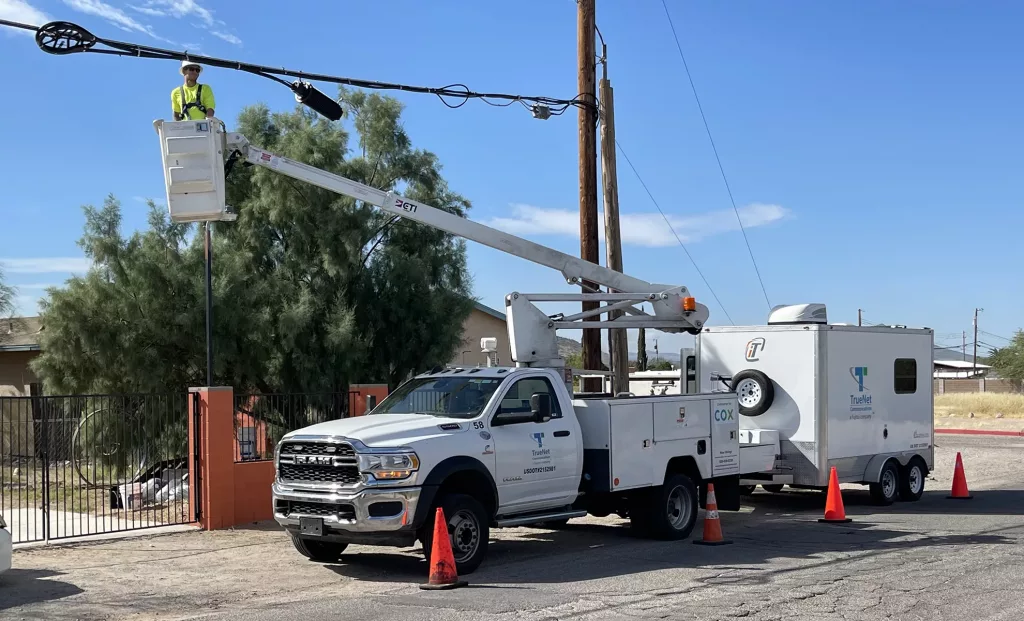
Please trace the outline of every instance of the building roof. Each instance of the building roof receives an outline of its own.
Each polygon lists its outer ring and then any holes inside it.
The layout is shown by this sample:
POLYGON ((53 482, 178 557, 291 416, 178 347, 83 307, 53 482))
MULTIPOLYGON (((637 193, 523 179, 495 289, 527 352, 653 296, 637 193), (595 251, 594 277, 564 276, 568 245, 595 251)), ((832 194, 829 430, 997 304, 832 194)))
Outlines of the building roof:
MULTIPOLYGON (((960 369, 971 369, 975 368, 975 365, 972 361, 954 360, 935 360, 933 365, 938 366, 960 369)), ((992 368, 992 366, 979 363, 977 363, 976 367, 980 369, 987 369, 992 368)))
POLYGON ((40 317, 13 317, 0 320, 0 351, 36 351, 40 350, 39 336, 42 329, 40 317))
POLYGON ((505 314, 497 310, 482 304, 476 301, 474 301, 475 308, 480 311, 504 322, 506 318, 505 314))

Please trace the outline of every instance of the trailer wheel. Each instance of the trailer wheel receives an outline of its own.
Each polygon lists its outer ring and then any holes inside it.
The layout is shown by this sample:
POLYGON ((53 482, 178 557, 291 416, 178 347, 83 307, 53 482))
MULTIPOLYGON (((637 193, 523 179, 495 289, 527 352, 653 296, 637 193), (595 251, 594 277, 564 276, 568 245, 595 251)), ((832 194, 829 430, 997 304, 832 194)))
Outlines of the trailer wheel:
POLYGON ((885 463, 879 475, 879 481, 869 485, 871 495, 876 504, 884 506, 891 505, 898 498, 901 478, 895 460, 890 460, 885 463))
POLYGON ((774 384, 767 375, 760 371, 752 369, 746 369, 733 376, 732 382, 733 390, 738 396, 739 411, 741 415, 752 417, 765 413, 771 407, 774 397, 774 384))
POLYGON ((901 468, 900 485, 899 493, 901 501, 917 501, 922 497, 925 486, 926 468, 921 459, 917 457, 913 457, 905 468, 901 468))
POLYGON ((682 474, 674 474, 669 476, 661 487, 652 494, 653 505, 647 517, 653 535, 658 539, 678 540, 687 538, 696 524, 698 509, 698 499, 696 487, 690 478, 682 474))

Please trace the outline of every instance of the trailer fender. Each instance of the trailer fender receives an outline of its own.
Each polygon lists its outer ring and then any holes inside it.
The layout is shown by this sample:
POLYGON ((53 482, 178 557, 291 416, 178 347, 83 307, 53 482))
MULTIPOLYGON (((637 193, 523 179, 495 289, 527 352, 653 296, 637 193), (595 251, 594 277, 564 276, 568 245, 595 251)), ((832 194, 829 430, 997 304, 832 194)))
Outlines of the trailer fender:
POLYGON ((871 459, 865 469, 863 483, 879 483, 882 470, 884 465, 891 460, 897 463, 898 466, 902 466, 909 462, 909 458, 905 458, 901 460, 899 456, 888 454, 878 454, 871 459))

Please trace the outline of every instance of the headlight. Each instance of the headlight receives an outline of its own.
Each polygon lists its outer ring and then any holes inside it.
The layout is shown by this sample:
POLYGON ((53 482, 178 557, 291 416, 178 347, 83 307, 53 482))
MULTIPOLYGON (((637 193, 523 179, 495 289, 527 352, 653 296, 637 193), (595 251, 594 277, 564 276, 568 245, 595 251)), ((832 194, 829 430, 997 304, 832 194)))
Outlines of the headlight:
POLYGON ((359 454, 359 470, 371 474, 378 480, 391 480, 407 478, 419 468, 419 460, 415 453, 395 453, 391 454, 359 454))

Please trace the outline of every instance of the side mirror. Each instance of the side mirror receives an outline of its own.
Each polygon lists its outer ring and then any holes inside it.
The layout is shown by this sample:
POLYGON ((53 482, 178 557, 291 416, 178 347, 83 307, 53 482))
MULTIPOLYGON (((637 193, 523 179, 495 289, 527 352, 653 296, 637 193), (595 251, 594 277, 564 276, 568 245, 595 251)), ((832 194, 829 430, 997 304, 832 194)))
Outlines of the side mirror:
POLYGON ((551 404, 551 396, 547 393, 534 393, 531 397, 531 411, 534 422, 546 422, 550 420, 552 411, 551 404))

